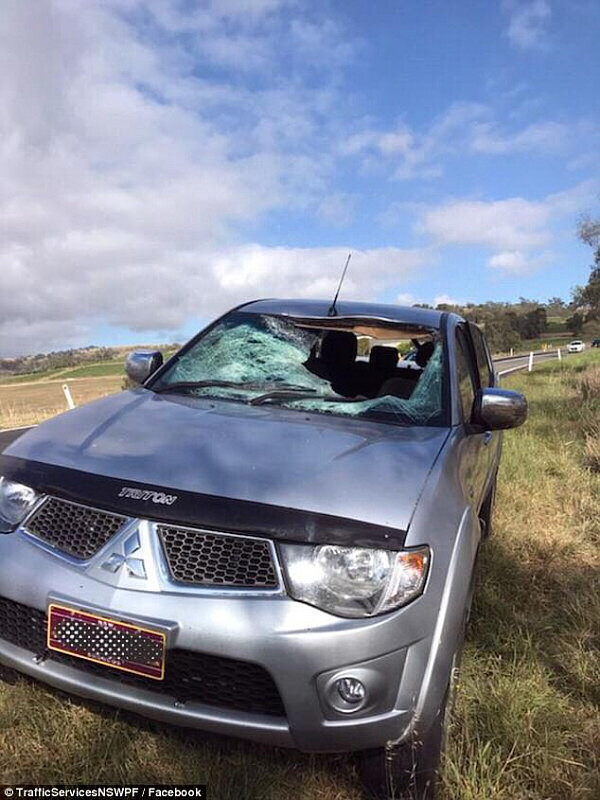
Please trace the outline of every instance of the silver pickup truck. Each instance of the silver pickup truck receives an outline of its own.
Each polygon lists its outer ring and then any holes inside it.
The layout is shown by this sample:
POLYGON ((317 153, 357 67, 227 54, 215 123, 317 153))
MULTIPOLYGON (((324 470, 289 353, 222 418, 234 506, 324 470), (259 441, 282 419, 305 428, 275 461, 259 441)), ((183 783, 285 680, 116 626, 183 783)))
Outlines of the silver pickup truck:
POLYGON ((499 389, 482 331, 454 314, 431 310, 346 302, 333 309, 324 301, 263 300, 240 306, 214 322, 163 364, 160 352, 134 353, 128 358, 127 373, 139 386, 55 417, 11 443, 0 460, 0 662, 56 687, 168 722, 307 751, 356 751, 363 780, 375 796, 433 798, 456 671, 470 605, 477 553, 489 531, 503 430, 523 423, 528 408, 522 395, 499 389), (413 349, 413 364, 400 360, 398 346, 413 349))

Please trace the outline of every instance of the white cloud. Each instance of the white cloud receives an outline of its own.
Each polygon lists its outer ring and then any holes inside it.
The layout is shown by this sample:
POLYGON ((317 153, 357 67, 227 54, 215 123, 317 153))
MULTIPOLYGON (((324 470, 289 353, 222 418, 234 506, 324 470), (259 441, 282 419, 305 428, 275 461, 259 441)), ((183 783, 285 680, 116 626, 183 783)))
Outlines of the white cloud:
POLYGON ((552 14, 551 6, 547 0, 505 0, 503 4, 504 9, 509 16, 507 35, 511 44, 519 49, 526 50, 545 49, 548 45, 548 27, 552 14))
POLYGON ((562 192, 551 194, 538 201, 533 201, 520 197, 489 201, 468 199, 451 200, 440 205, 422 208, 417 225, 418 231, 431 237, 438 247, 450 245, 461 246, 478 246, 493 251, 486 264, 493 270, 508 273, 525 273, 541 267, 553 258, 551 247, 556 238, 556 226, 566 221, 572 229, 577 211, 593 201, 598 189, 598 183, 590 179, 562 192))
POLYGON ((340 146, 341 156, 359 158, 364 171, 383 170, 394 180, 429 179, 439 177, 444 173, 444 165, 449 159, 463 157, 467 153, 501 156, 517 153, 527 153, 540 156, 580 152, 582 145, 588 145, 596 129, 584 120, 572 120, 568 123, 550 119, 536 121, 517 127, 500 123, 491 107, 475 103, 460 102, 453 104, 422 131, 411 129, 403 120, 388 130, 377 129, 366 123, 362 129, 347 136, 340 146))
POLYGON ((418 225, 419 231, 431 235, 438 244, 465 245, 478 245, 501 251, 519 251, 542 247, 550 242, 552 235, 551 221, 576 213, 581 208, 594 200, 598 189, 598 183, 592 179, 576 185, 565 191, 551 194, 538 201, 533 201, 520 197, 489 201, 468 199, 450 200, 440 205, 422 208, 418 225))
MULTIPOLYGON (((338 73, 354 44, 332 24, 321 25, 304 17, 294 26, 287 17, 289 0, 217 0, 199 5, 166 0, 88 0, 84 14, 75 0, 47 0, 34 13, 19 0, 4 0, 0 24, 0 340, 5 351, 39 350, 68 344, 101 322, 139 330, 178 329, 189 316, 210 315, 247 296, 243 292, 308 291, 332 284, 341 267, 326 251, 297 254, 236 246, 240 230, 253 228, 270 210, 298 208, 342 225, 351 218, 353 199, 331 190, 332 157, 315 131, 326 137, 338 73), (313 70, 321 47, 336 55, 316 90, 304 78, 304 69, 313 70), (245 60, 247 70, 262 71, 259 83, 246 84, 238 61, 245 60), (277 59, 278 48, 294 57, 277 59), (297 272, 285 272, 292 262, 297 272)), ((386 273, 379 258, 399 269, 410 268, 410 256, 384 251, 364 257, 381 285, 386 273)), ((354 284, 371 293, 376 290, 357 272, 354 284)))
POLYGON ((487 261, 487 266, 492 270, 500 274, 523 275, 529 274, 543 268, 555 258, 551 251, 532 252, 510 251, 501 251, 491 256, 487 261))
POLYGON ((435 308, 441 304, 453 306, 465 306, 465 301, 461 299, 457 299, 445 293, 442 293, 426 300, 417 297, 411 293, 401 293, 396 296, 394 303, 401 305, 411 306, 417 304, 427 304, 435 308))
POLYGON ((394 302, 399 305, 406 306, 410 306, 424 302, 419 299, 415 297, 412 293, 408 293, 404 292, 396 295, 394 302))
POLYGON ((442 304, 452 306, 465 306, 465 299, 457 299, 452 297, 447 294, 440 294, 435 296, 432 303, 434 307, 442 304))
POLYGON ((328 195, 319 203, 318 210, 319 217, 328 225, 342 227, 350 224, 354 216, 357 197, 346 193, 335 192, 328 195))
POLYGON ((529 201, 522 198, 511 198, 507 200, 493 201, 465 200, 452 201, 425 211, 420 222, 421 229, 431 235, 437 242, 445 244, 462 244, 481 245, 496 249, 514 249, 538 247, 547 245, 549 234, 547 227, 551 211, 546 204, 529 201))
POLYGON ((531 267, 530 261, 523 251, 502 251, 494 255, 488 259, 488 266, 494 269, 500 270, 517 274, 527 272, 531 267))
POLYGON ((522 129, 511 133, 499 130, 497 126, 487 123, 481 123, 474 127, 471 142, 472 149, 477 152, 492 154, 506 154, 518 152, 537 152, 542 154, 559 152, 567 146, 573 133, 573 127, 554 121, 547 121, 529 125, 522 129))
POLYGON ((369 150, 375 151, 385 156, 402 156, 407 157, 415 145, 415 138, 405 124, 399 124, 394 130, 386 132, 371 130, 367 130, 350 136, 341 145, 342 154, 353 155, 369 150))
POLYGON ((376 297, 378 293, 402 279, 413 275, 427 263, 428 255, 425 250, 403 250, 396 248, 377 248, 365 250, 353 250, 347 247, 309 248, 264 247, 257 244, 244 246, 215 256, 211 264, 211 270, 219 287, 227 292, 233 300, 237 301, 237 293, 243 296, 249 293, 263 292, 305 297, 313 297, 320 293, 327 297, 335 292, 348 252, 352 251, 352 257, 344 284, 343 293, 347 298, 376 297))
POLYGON ((441 160, 443 156, 455 153, 463 145, 466 132, 475 121, 488 118, 489 110, 480 104, 461 102, 452 105, 441 115, 422 133, 410 129, 408 125, 401 121, 391 130, 380 130, 368 127, 349 136, 342 142, 340 149, 341 155, 360 157, 366 170, 381 164, 387 170, 391 169, 390 177, 397 180, 407 180, 417 178, 426 179, 438 177, 442 174, 441 160))

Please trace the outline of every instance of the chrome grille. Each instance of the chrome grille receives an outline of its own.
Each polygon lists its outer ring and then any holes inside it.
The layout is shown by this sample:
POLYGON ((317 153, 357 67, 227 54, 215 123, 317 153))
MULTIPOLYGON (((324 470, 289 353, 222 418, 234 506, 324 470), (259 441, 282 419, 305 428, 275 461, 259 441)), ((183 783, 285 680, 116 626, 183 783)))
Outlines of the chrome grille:
POLYGON ((253 588, 274 588, 278 586, 278 579, 274 568, 271 545, 265 540, 162 525, 156 526, 173 578, 177 581, 199 585, 211 585, 253 588))
POLYGON ((96 554, 127 521, 126 517, 75 504, 61 499, 50 497, 36 510, 25 526, 26 530, 60 550, 79 559, 87 559, 96 554))

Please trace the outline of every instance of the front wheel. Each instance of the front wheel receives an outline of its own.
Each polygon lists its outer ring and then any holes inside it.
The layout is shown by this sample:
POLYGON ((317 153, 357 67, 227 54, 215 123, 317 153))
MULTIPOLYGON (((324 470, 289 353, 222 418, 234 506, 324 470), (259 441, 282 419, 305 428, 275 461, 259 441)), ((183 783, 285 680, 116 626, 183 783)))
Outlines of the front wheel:
POLYGON ((485 538, 488 538, 491 534, 493 530, 493 515, 496 493, 497 478, 495 475, 486 496, 482 504, 479 514, 480 519, 483 524, 483 534, 485 538))
POLYGON ((440 761, 445 748, 451 721, 455 692, 464 640, 464 628, 453 658, 443 701, 432 725, 420 740, 415 739, 394 747, 381 748, 358 753, 360 775, 364 785, 377 800, 434 800, 439 780, 440 761))

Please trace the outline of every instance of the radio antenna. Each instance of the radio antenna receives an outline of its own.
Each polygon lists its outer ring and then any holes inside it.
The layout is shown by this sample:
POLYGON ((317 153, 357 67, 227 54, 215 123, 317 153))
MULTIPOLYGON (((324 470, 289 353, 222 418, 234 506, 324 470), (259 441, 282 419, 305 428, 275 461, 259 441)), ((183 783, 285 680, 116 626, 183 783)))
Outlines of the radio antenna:
POLYGON ((339 293, 343 283, 345 276, 351 257, 352 253, 350 252, 347 257, 343 270, 336 293, 331 306, 328 311, 328 316, 337 316, 336 304, 338 299, 339 293))

